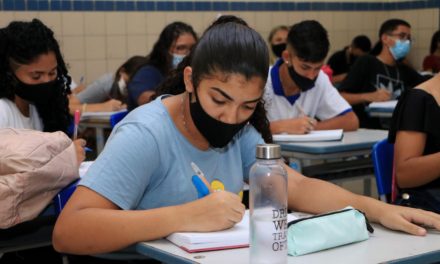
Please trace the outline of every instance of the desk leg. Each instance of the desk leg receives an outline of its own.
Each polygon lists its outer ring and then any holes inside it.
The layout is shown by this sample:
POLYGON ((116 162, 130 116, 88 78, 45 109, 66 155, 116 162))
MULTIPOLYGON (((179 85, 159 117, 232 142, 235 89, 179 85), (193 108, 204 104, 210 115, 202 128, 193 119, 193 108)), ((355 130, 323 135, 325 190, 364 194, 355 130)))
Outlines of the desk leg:
POLYGON ((97 154, 99 155, 103 149, 104 147, 104 129, 102 128, 98 128, 97 126, 96 131, 96 136, 97 154))
POLYGON ((371 177, 365 177, 364 180, 364 195, 370 197, 371 197, 371 177))

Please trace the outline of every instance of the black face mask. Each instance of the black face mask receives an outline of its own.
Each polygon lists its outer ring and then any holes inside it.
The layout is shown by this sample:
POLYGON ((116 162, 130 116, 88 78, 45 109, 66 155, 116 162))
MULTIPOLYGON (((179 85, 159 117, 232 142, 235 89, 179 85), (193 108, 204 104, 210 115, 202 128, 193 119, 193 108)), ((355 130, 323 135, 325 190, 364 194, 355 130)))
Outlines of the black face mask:
POLYGON ((302 76, 295 71, 293 66, 289 65, 291 66, 288 66, 288 70, 289 74, 292 79, 302 92, 304 92, 314 87, 315 85, 316 78, 312 80, 303 76, 302 76))
POLYGON ((28 84, 24 83, 14 76, 13 78, 15 83, 15 94, 21 98, 32 103, 39 104, 44 104, 48 102, 53 98, 56 91, 57 87, 56 88, 57 80, 56 79, 52 81, 44 83, 36 84, 28 84))
POLYGON ((273 52, 277 57, 281 57, 282 56, 282 52, 286 49, 286 43, 282 43, 278 44, 272 44, 271 47, 273 52))
MULTIPOLYGON (((192 103, 190 102, 190 113, 194 123, 197 128, 209 143, 211 147, 218 148, 222 148, 226 146, 232 139, 248 122, 248 120, 241 123, 236 124, 232 124, 224 123, 215 119, 206 113, 199 102, 199 98, 195 92, 196 102, 192 103)), ((191 102, 191 93, 190 95, 190 100, 191 102)))

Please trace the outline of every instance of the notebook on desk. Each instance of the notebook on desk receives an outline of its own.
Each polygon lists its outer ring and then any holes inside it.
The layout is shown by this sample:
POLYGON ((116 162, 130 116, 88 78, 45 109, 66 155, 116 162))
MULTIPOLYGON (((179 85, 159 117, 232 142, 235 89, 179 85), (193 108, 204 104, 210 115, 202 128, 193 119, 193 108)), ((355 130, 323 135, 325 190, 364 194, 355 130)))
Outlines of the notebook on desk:
MULTIPOLYGON (((250 230, 249 223, 249 210, 246 211, 241 222, 229 229, 215 232, 184 232, 174 233, 165 238, 170 241, 182 249, 190 253, 219 250, 249 247, 249 234, 250 230)), ((298 218, 296 215, 288 214, 287 220, 289 222, 298 218)))
POLYGON ((374 102, 370 103, 368 107, 371 108, 380 108, 393 109, 395 108, 397 104, 397 100, 390 100, 392 101, 378 102, 374 102))
POLYGON ((343 136, 343 130, 341 129, 337 129, 335 130, 321 130, 311 131, 310 133, 306 134, 275 134, 273 135, 273 139, 274 141, 283 142, 302 142, 325 141, 334 141, 341 140, 343 136))
POLYGON ((249 211, 246 212, 241 222, 229 229, 215 232, 184 232, 174 233, 165 238, 189 253, 208 251, 227 249, 247 247, 249 246, 249 211))
POLYGON ((91 119, 98 120, 109 120, 109 119, 111 115, 123 112, 127 112, 127 110, 126 109, 122 109, 124 110, 109 112, 85 112, 81 114, 81 120, 91 119))

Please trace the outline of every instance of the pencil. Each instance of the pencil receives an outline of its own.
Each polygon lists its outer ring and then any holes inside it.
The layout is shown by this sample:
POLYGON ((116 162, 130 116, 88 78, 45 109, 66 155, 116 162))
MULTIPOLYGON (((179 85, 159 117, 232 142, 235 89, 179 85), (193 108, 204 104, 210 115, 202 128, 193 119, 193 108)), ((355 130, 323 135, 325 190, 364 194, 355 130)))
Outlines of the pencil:
POLYGON ((298 104, 300 103, 295 103, 295 105, 298 110, 300 114, 300 116, 306 116, 304 109, 301 107, 302 106, 298 104))

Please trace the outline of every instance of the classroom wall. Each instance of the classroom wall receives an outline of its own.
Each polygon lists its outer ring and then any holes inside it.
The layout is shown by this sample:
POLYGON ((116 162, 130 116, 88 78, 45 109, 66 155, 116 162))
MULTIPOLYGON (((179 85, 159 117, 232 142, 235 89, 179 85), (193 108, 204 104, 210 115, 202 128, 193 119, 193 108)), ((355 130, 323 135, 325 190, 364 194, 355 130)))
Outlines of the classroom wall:
POLYGON ((83 75, 87 84, 107 72, 114 72, 118 66, 131 55, 145 55, 149 52, 163 27, 170 22, 178 20, 190 23, 199 34, 220 14, 234 14, 243 18, 266 39, 272 26, 283 24, 290 25, 305 19, 317 19, 328 29, 331 43, 331 53, 348 45, 353 37, 358 34, 365 34, 371 38, 372 42, 376 42, 378 28, 384 20, 395 17, 402 18, 411 23, 415 41, 409 58, 415 69, 420 69, 423 58, 428 52, 432 34, 439 28, 439 16, 440 0, 394 1, 333 1, 205 1, 149 1, 57 0, 0 0, 0 27, 6 26, 11 20, 27 20, 37 17, 53 29, 61 45, 72 76, 77 82, 83 75))

